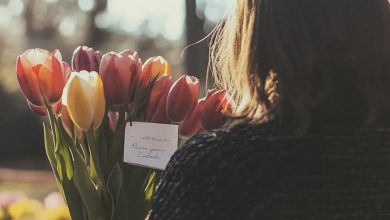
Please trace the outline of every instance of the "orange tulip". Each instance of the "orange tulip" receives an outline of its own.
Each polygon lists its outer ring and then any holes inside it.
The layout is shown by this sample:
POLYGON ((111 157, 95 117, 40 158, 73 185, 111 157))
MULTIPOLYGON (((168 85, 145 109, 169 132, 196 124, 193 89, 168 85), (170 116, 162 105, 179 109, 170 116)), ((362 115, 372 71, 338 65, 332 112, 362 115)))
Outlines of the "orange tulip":
POLYGON ((63 76, 64 72, 64 68, 60 52, 56 49, 53 53, 40 49, 30 49, 17 57, 17 62, 16 67, 18 80, 22 91, 27 100, 33 105, 42 107, 46 105, 51 105, 58 102, 61 98, 62 93, 65 83, 63 76))
POLYGON ((228 118, 225 113, 231 113, 233 104, 228 94, 223 90, 216 91, 212 89, 208 94, 205 100, 202 113, 201 120, 204 128, 209 131, 220 127, 224 125, 228 118))
POLYGON ((133 55, 129 55, 129 51, 125 51, 119 54, 112 52, 108 53, 104 55, 100 64, 100 75, 103 82, 104 87, 104 91, 106 99, 109 104, 118 106, 121 105, 127 105, 130 100, 134 95, 135 89, 131 85, 137 85, 137 81, 141 71, 141 65, 140 60, 137 54, 133 55))
POLYGON ((99 72, 99 68, 100 62, 102 58, 100 51, 96 50, 96 51, 92 48, 85 46, 80 46, 75 49, 75 50, 72 57, 72 67, 74 71, 80 72, 81 70, 85 70, 89 72, 90 72, 94 71, 99 72))
POLYGON ((179 126, 179 131, 180 135, 186 138, 188 138, 192 136, 197 133, 201 132, 205 130, 202 124, 201 118, 205 100, 205 98, 198 100, 197 106, 196 106, 194 110, 179 126))
POLYGON ((173 122, 178 123, 182 122, 185 119, 190 115, 196 106, 199 98, 199 94, 200 90, 199 81, 196 77, 184 75, 175 82, 171 88, 168 95, 167 100, 167 105, 166 109, 168 118, 173 122))
POLYGON ((168 76, 163 76, 163 77, 157 80, 154 84, 150 93, 148 100, 146 104, 146 120, 147 122, 158 123, 164 123, 166 124, 171 123, 170 122, 166 115, 166 102, 169 90, 172 84, 171 78, 168 76))
POLYGON ((145 88, 149 81, 154 79, 156 78, 160 78, 164 76, 170 76, 171 74, 171 68, 166 59, 160 56, 155 56, 157 57, 152 57, 147 60, 142 67, 142 84, 145 88))

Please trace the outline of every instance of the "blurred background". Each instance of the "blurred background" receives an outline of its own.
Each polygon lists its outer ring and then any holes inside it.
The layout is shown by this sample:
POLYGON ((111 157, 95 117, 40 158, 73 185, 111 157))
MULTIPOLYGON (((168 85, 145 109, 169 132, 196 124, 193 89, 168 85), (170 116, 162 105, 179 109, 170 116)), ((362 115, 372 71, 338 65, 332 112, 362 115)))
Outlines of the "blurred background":
POLYGON ((42 126, 42 119, 30 111, 17 83, 15 68, 16 56, 31 48, 43 48, 49 50, 60 49, 64 60, 69 63, 74 49, 80 45, 87 45, 105 53, 111 51, 119 52, 126 49, 131 49, 139 52, 143 60, 156 55, 162 55, 171 63, 175 79, 183 73, 198 76, 204 83, 208 59, 208 44, 207 40, 186 49, 182 58, 181 54, 186 46, 202 39, 211 31, 224 15, 226 9, 231 2, 230 0, 0 0, 0 192, 19 191, 38 197, 56 189, 44 152, 42 126))

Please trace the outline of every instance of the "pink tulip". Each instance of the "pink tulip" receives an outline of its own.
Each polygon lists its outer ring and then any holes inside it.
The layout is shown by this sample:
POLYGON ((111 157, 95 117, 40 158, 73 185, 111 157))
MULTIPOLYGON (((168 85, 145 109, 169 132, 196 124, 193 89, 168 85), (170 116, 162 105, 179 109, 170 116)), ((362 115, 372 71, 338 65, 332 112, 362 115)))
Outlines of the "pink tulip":
POLYGON ((230 98, 226 91, 222 90, 217 91, 213 90, 215 91, 210 91, 205 100, 201 120, 204 128, 209 131, 220 127, 224 125, 228 118, 225 114, 231 112, 232 110, 233 103, 230 98))
POLYGON ((159 79, 154 83, 147 102, 146 105, 146 120, 147 122, 158 123, 163 123, 167 124, 170 123, 169 119, 167 118, 166 111, 166 103, 169 90, 172 84, 171 78, 168 76, 163 76, 163 77, 159 79))
POLYGON ((200 90, 199 81, 196 77, 184 75, 175 82, 171 88, 168 95, 167 100, 167 105, 166 109, 168 118, 173 122, 178 123, 182 122, 185 119, 190 115, 196 106, 199 98, 199 94, 200 90))
POLYGON ((136 73, 133 80, 132 81, 130 87, 130 92, 129 103, 133 101, 135 93, 141 78, 142 72, 142 61, 140 57, 139 56, 138 52, 129 50, 125 50, 120 53, 122 56, 126 56, 133 61, 136 65, 131 66, 135 69, 132 71, 136 73))
POLYGON ((179 126, 179 131, 180 135, 186 138, 188 138, 192 136, 197 133, 201 132, 205 130, 202 124, 201 118, 205 100, 205 98, 198 100, 198 103, 194 110, 179 126))
POLYGON ((90 72, 94 71, 99 72, 99 68, 100 62, 102 58, 100 51, 96 50, 96 51, 92 48, 85 46, 80 46, 75 49, 75 50, 72 57, 72 67, 74 71, 80 72, 81 70, 85 70, 89 72, 90 72))
POLYGON ((123 105, 127 105, 128 103, 134 95, 135 90, 134 85, 137 85, 139 76, 141 72, 141 65, 140 60, 136 52, 132 56, 129 51, 125 51, 119 54, 112 52, 108 53, 104 55, 100 64, 100 75, 102 79, 104 87, 104 91, 107 102, 112 105, 117 106, 123 105))
POLYGON ((33 105, 42 107, 56 103, 60 100, 65 83, 63 76, 64 74, 64 68, 60 52, 56 49, 53 53, 40 49, 31 49, 26 51, 21 55, 17 57, 16 69, 17 71, 17 77, 22 91, 27 100, 33 105))

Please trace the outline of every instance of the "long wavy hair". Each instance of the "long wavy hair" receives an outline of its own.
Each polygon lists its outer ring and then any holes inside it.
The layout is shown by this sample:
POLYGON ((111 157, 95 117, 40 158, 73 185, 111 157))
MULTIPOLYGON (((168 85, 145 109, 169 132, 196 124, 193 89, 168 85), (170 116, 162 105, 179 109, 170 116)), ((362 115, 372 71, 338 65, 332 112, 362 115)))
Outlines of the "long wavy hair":
POLYGON ((210 67, 217 85, 227 90, 238 104, 234 115, 248 118, 255 122, 273 120, 280 122, 283 127, 300 133, 316 128, 345 127, 389 126, 385 115, 390 115, 390 9, 388 0, 237 0, 233 11, 227 15, 217 28, 212 37, 210 48, 210 67))

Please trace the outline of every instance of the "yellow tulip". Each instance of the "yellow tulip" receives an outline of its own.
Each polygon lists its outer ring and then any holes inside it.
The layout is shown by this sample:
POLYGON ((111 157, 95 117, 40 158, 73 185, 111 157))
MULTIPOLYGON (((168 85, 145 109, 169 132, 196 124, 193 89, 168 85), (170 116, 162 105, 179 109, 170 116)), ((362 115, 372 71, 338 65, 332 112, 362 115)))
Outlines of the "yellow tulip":
POLYGON ((102 121, 105 113, 105 100, 102 80, 96 71, 88 72, 84 70, 79 72, 72 72, 72 73, 64 89, 62 101, 63 105, 67 106, 67 109, 72 120, 74 124, 85 131, 97 128, 102 121))

